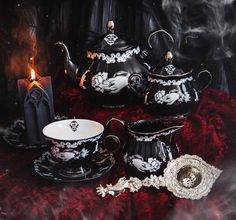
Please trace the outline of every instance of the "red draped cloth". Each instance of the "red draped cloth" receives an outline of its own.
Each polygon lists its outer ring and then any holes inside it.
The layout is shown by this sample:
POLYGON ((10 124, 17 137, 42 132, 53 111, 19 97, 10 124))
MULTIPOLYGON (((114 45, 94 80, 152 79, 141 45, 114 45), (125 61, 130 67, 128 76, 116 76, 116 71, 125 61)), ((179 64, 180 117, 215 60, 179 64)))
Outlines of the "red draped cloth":
MULTIPOLYGON (((236 140, 236 100, 224 93, 210 88, 204 92, 195 110, 184 122, 184 127, 176 134, 176 140, 181 154, 194 154, 200 156, 207 162, 223 170, 221 176, 217 180, 208 196, 196 201, 177 198, 171 193, 163 190, 149 189, 142 188, 139 192, 131 193, 127 191, 116 197, 108 196, 102 198, 96 194, 96 186, 114 183, 121 177, 126 175, 120 152, 115 155, 116 163, 111 172, 99 179, 90 182, 76 183, 61 183, 48 181, 37 175, 33 169, 33 161, 41 155, 44 150, 23 150, 10 147, 2 142, 0 146, 0 219, 69 219, 100 220, 127 219, 138 220, 179 219, 183 220, 202 219, 212 220, 221 219, 236 219, 236 156, 235 152, 236 140)), ((145 106, 131 106, 119 109, 106 109, 94 106, 89 101, 86 93, 77 88, 61 85, 55 100, 56 110, 62 111, 70 117, 87 118, 95 120, 104 124, 114 115, 121 117, 130 122, 139 119, 152 118, 151 114, 146 110, 145 106)))

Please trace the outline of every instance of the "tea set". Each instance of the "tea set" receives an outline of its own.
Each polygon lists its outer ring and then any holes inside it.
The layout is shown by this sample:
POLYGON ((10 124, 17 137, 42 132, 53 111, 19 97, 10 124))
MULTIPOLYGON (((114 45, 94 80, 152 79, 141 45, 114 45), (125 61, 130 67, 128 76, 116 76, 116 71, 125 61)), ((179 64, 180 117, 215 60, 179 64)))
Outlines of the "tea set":
MULTIPOLYGON (((123 159, 127 172, 131 176, 129 180, 121 178, 115 186, 97 187, 97 193, 103 196, 107 194, 114 195, 121 192, 126 188, 136 191, 143 185, 150 186, 156 182, 155 187, 166 186, 170 190, 170 182, 177 181, 180 187, 188 188, 185 184, 181 175, 188 181, 190 177, 197 178, 197 183, 189 188, 200 187, 207 187, 203 180, 209 178, 212 182, 207 189, 209 189, 221 172, 217 170, 214 177, 204 175, 205 170, 200 168, 204 166, 208 168, 207 173, 211 169, 217 169, 210 166, 196 156, 180 156, 175 140, 175 133, 183 127, 182 120, 191 112, 198 101, 203 90, 211 83, 212 75, 206 70, 202 71, 195 77, 191 71, 185 71, 173 65, 174 57, 171 49, 167 50, 163 57, 165 61, 161 67, 151 70, 141 57, 146 53, 137 45, 131 44, 115 32, 115 26, 113 21, 108 21, 107 26, 107 33, 100 38, 92 47, 87 50, 87 57, 91 64, 83 73, 80 67, 72 62, 68 49, 62 41, 55 44, 63 50, 65 72, 76 81, 81 88, 87 91, 92 101, 103 107, 114 108, 123 107, 129 104, 137 103, 133 100, 142 100, 143 104, 153 113, 155 119, 145 119, 132 122, 127 122, 114 116, 107 122, 105 127, 99 122, 87 119, 68 119, 58 120, 47 125, 42 131, 49 149, 34 161, 34 170, 41 176, 47 179, 62 182, 78 182, 96 179, 108 173, 115 164, 114 154, 117 150, 122 151, 123 159), (111 133, 111 123, 121 123, 126 134, 125 144, 121 144, 119 137, 114 134, 107 134, 108 129, 111 133), (180 165, 178 172, 174 174, 169 167, 180 165)), ((151 33, 148 38, 149 49, 153 47, 150 42, 154 35, 163 34, 174 44, 173 38, 169 33, 163 30, 159 30, 151 33)), ((172 189, 173 194, 179 195, 172 189)), ((195 199, 194 196, 185 198, 195 199)))
MULTIPOLYGON (((115 27, 113 22, 109 21, 107 25, 108 29, 107 33, 98 40, 92 48, 87 51, 87 57, 91 63, 85 72, 80 72, 80 67, 72 62, 69 52, 66 46, 63 42, 57 42, 56 45, 60 46, 64 52, 65 62, 65 70, 71 77, 77 81, 81 88, 88 90, 91 100, 95 101, 100 105, 107 107, 119 107, 127 105, 134 102, 133 100, 138 98, 133 94, 133 90, 144 98, 144 104, 150 106, 156 116, 170 116, 187 114, 191 108, 199 99, 199 93, 211 83, 212 75, 206 70, 200 72, 196 78, 193 75, 191 70, 186 72, 181 69, 177 68, 172 64, 173 58, 172 49, 163 55, 167 63, 155 72, 150 72, 147 64, 144 60, 144 53, 146 57, 150 54, 145 50, 141 51, 140 47, 131 45, 114 32, 115 27), (199 80, 205 77, 205 80, 199 80)), ((150 49, 152 49, 151 40, 154 35, 163 34, 167 36, 174 46, 174 41, 171 35, 164 30, 159 30, 151 33, 148 37, 147 41, 150 49)))

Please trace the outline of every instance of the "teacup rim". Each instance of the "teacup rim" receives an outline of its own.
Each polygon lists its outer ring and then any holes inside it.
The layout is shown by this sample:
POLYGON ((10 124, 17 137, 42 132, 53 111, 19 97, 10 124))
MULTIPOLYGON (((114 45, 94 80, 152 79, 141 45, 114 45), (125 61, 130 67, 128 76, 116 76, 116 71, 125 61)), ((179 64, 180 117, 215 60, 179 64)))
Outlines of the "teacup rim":
POLYGON ((42 129, 42 133, 45 137, 46 138, 59 141, 65 142, 70 141, 68 142, 83 141, 88 140, 94 138, 95 138, 103 134, 104 130, 104 126, 99 122, 94 120, 81 118, 72 118, 70 119, 64 119, 57 121, 52 122, 47 125, 42 129), (71 139, 67 138, 68 139, 63 138, 59 138, 51 136, 47 134, 45 134, 45 129, 49 128, 48 127, 53 125, 54 124, 59 124, 57 123, 67 121, 69 122, 74 120, 84 121, 88 121, 98 124, 100 127, 101 125, 101 132, 96 134, 96 135, 91 136, 84 138, 71 139))

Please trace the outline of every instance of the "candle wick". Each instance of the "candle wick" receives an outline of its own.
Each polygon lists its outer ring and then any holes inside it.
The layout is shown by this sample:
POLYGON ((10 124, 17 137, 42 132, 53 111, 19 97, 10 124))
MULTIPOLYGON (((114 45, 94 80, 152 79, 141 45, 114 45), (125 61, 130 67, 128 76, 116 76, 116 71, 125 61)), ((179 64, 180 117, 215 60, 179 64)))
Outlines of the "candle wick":
POLYGON ((32 82, 36 81, 36 79, 34 79, 30 78, 29 81, 32 82))

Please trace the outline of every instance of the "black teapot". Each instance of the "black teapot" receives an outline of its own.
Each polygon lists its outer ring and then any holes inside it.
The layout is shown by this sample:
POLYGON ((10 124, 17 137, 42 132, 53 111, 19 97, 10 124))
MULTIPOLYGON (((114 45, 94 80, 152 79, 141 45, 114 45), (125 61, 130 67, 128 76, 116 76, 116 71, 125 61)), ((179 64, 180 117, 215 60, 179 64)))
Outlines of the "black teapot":
POLYGON ((81 88, 88 90, 88 94, 90 95, 93 102, 106 107, 121 107, 128 103, 132 103, 138 97, 128 86, 128 78, 130 74, 135 72, 138 73, 146 74, 147 72, 146 68, 138 61, 137 56, 141 51, 139 46, 134 46, 122 39, 119 35, 114 33, 114 25, 113 21, 108 21, 107 28, 107 33, 99 39, 91 49, 87 50, 87 58, 92 62, 85 72, 81 72, 79 67, 71 61, 68 49, 63 42, 58 42, 55 44, 61 46, 65 53, 65 71, 73 78, 77 80, 81 88))
POLYGON ((133 122, 128 123, 116 117, 112 117, 107 123, 107 127, 111 124, 109 123, 116 121, 120 123, 125 127, 127 135, 126 143, 123 150, 123 159, 126 166, 128 172, 133 176, 137 176, 142 178, 154 174, 158 175, 162 173, 168 162, 169 161, 179 156, 178 148, 175 142, 174 136, 175 132, 183 127, 183 124, 169 123, 164 123, 158 119, 154 119, 140 120, 133 122))
MULTIPOLYGON (((199 100, 199 96, 204 89, 211 83, 212 77, 209 71, 205 70, 198 73, 195 78, 191 70, 186 72, 178 68, 173 65, 173 56, 172 52, 168 51, 165 55, 165 64, 148 74, 147 80, 144 80, 142 74, 138 73, 131 74, 129 78, 129 86, 135 90, 135 91, 143 96, 145 105, 148 105, 152 112, 157 116, 168 120, 179 119, 183 118, 191 111, 192 111, 195 105, 199 100)), ((167 35, 172 39, 171 35, 167 35)))

